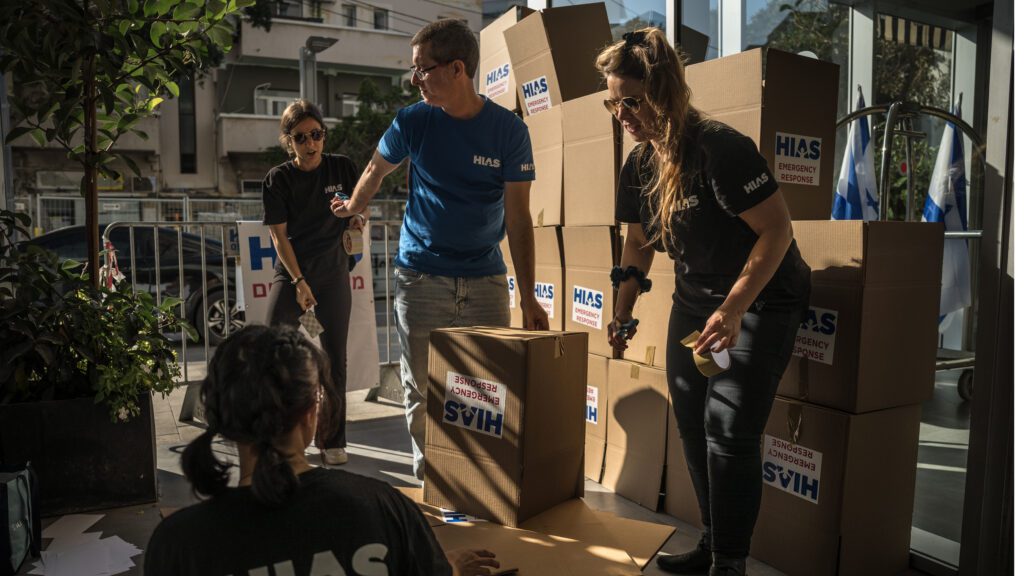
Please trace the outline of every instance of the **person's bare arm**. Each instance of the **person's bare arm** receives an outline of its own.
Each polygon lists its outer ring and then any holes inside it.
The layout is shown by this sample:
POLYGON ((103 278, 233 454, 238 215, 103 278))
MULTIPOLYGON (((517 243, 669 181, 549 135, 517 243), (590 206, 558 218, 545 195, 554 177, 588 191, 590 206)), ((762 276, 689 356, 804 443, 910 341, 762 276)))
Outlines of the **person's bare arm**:
POLYGON ((535 297, 535 250, 532 220, 529 208, 530 181, 525 182, 507 182, 505 186, 505 219, 510 251, 517 279, 521 288, 522 297, 521 304, 524 328, 531 330, 549 330, 548 315, 535 297))
POLYGON ((316 301, 307 282, 303 279, 296 282, 296 280, 303 277, 292 246, 287 235, 287 222, 269 225, 272 240, 278 256, 292 280, 296 288, 296 299, 301 309, 305 310, 310 306, 316 305, 316 301))
POLYGON ((379 190, 384 178, 398 167, 398 164, 392 164, 384 159, 377 150, 373 154, 356 185, 351 198, 346 201, 334 198, 331 203, 331 210, 334 215, 340 218, 344 218, 363 213, 368 206, 370 201, 379 190))

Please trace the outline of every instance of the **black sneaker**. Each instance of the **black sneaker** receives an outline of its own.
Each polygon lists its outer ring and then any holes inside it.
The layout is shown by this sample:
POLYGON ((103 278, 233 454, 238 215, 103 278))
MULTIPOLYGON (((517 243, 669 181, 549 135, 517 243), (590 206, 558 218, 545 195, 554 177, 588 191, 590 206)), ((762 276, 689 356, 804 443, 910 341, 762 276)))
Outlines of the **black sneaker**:
POLYGON ((730 558, 718 556, 714 558, 714 561, 707 576, 745 576, 745 558, 730 558))
POLYGON ((682 554, 674 555, 662 555, 657 557, 657 564, 659 568, 667 572, 678 574, 696 574, 707 575, 712 565, 712 553, 706 539, 703 535, 696 549, 682 554))

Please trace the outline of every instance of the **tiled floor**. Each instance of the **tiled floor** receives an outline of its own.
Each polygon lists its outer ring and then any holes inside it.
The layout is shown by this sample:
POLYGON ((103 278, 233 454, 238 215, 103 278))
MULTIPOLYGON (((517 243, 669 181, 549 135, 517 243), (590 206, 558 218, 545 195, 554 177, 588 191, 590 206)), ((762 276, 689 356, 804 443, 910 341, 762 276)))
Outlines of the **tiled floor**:
MULTIPOLYGON (((177 422, 186 388, 180 388, 166 398, 156 398, 155 405, 160 502, 153 504, 103 511, 105 515, 91 530, 103 531, 104 535, 116 534, 125 540, 144 549, 152 531, 159 522, 161 507, 175 508, 185 506, 195 501, 188 484, 180 473, 179 457, 186 444, 202 431, 198 427, 177 422)), ((402 408, 387 401, 365 402, 366 391, 349 392, 348 436, 350 460, 344 469, 382 479, 398 486, 414 485, 410 470, 411 458, 402 408)), ((678 553, 693 548, 699 537, 699 530, 664 514, 652 512, 609 491, 602 486, 587 480, 585 500, 594 509, 610 511, 620 516, 675 526, 678 530, 663 547, 661 553, 678 553)), ((750 576, 785 576, 780 572, 753 559, 747 564, 750 576)), ((226 458, 235 458, 234 449, 222 443, 218 448, 226 458)), ((139 575, 144 573, 141 556, 136 556, 137 567, 126 574, 139 575)), ((651 562, 643 574, 665 574, 651 562)), ((319 463, 318 456, 309 454, 310 463, 319 463)), ((31 567, 27 564, 19 574, 25 574, 31 567)))

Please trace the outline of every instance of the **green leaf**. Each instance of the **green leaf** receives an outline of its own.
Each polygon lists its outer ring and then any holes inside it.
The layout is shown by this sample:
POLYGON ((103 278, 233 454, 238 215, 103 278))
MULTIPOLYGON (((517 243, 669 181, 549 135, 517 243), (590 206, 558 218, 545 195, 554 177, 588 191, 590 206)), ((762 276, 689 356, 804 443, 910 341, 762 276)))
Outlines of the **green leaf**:
POLYGON ((150 30, 150 39, 154 46, 162 47, 161 38, 166 31, 166 24, 160 21, 152 23, 150 30))
POLYGON ((33 131, 33 127, 23 126, 19 126, 12 129, 8 134, 5 140, 6 145, 11 143, 18 138, 33 131))
POLYGON ((37 144, 41 147, 45 147, 47 142, 44 131, 41 129, 36 128, 31 130, 30 134, 37 144))
POLYGON ((122 20, 118 26, 118 31, 120 35, 124 36, 130 27, 132 23, 130 20, 126 19, 122 20))
POLYGON ((169 92, 174 98, 178 98, 180 93, 179 87, 176 83, 172 81, 167 81, 165 86, 169 92))
POLYGON ((256 0, 236 0, 235 4, 237 9, 241 9, 249 7, 256 5, 256 0))
POLYGON ((120 155, 120 157, 134 174, 137 177, 142 177, 141 172, 137 164, 130 156, 126 155, 120 155))
POLYGON ((153 112, 157 106, 159 106, 165 99, 158 97, 154 97, 148 101, 147 107, 149 112, 153 112))

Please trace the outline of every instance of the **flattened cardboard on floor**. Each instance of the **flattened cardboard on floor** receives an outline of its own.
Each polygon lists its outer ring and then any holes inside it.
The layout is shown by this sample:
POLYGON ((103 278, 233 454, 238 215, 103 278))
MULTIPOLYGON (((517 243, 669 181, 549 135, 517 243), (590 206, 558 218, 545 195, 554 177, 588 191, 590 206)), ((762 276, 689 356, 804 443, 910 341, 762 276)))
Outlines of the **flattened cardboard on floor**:
POLYGON ((604 89, 604 81, 593 64, 600 50, 612 42, 608 17, 603 3, 587 3, 578 5, 550 8, 530 14, 504 32, 525 115, 532 115, 547 110, 564 102, 604 89))
POLYGON ((692 104, 699 110, 750 137, 767 160, 785 198, 793 220, 828 219, 831 211, 835 149, 839 67, 834 64, 777 50, 757 48, 733 55, 715 59, 685 67, 686 80, 693 93, 692 104))
POLYGON ((621 241, 613 227, 564 227, 562 232, 565 261, 565 327, 570 330, 578 330, 587 333, 589 338, 589 352, 610 358, 614 358, 614 351, 608 343, 607 326, 614 312, 614 295, 610 279, 611 268, 618 262, 621 241))
POLYGON ((602 485, 631 500, 653 511, 657 511, 665 463, 665 449, 668 406, 668 392, 665 371, 621 360, 610 360, 608 372, 608 408, 609 412, 604 475, 602 485))
POLYGON ((603 356, 588 353, 587 392, 585 450, 585 476, 600 483, 604 464, 607 430, 607 405, 608 359, 603 356))
POLYGON ((901 574, 908 567, 921 411, 920 404, 854 415, 777 397, 767 424, 763 445, 763 489, 760 513, 752 540, 751 555, 791 576, 885 576, 901 574))
MULTIPOLYGON (((549 326, 551 330, 562 330, 564 326, 563 321, 564 275, 560 227, 533 227, 535 254, 535 295, 542 307, 548 312, 549 326)), ((510 297, 511 327, 520 329, 523 325, 520 287, 515 272, 507 237, 502 240, 500 247, 507 270, 507 277, 510 297)))
POLYGON ((780 383, 778 394, 853 413, 867 412, 896 406, 919 403, 931 397, 933 392, 942 260, 943 237, 941 224, 913 222, 802 221, 793 223, 794 235, 803 257, 812 271, 811 306, 798 333, 794 355, 780 383))
POLYGON ((669 395, 669 409, 667 431, 665 489, 664 512, 689 524, 698 529, 702 529, 703 525, 699 505, 688 468, 679 431, 673 411, 671 395, 669 395))
POLYGON ((621 132, 617 120, 604 109, 603 101, 608 98, 607 90, 567 101, 562 106, 563 117, 564 163, 564 220, 566 226, 615 226, 615 200, 617 188, 621 132))
MULTIPOLYGON (((675 284, 674 262, 665 252, 656 252, 648 276, 652 283, 651 291, 639 295, 633 309, 633 317, 639 321, 636 334, 628 343, 628 347, 623 353, 624 359, 664 369, 666 365, 666 346, 678 345, 678 343, 667 343, 667 333, 675 284)), ((624 240, 628 225, 622 227, 624 240)))
POLYGON ((582 496, 585 422, 569 415, 584 413, 586 398, 586 335, 578 332, 545 332, 500 328, 472 327, 434 330, 430 336, 429 379, 424 499, 427 503, 513 526, 569 498, 582 496))
POLYGON ((530 210, 534 226, 553 226, 563 224, 563 149, 562 110, 560 106, 555 106, 542 113, 529 116, 524 119, 530 134, 536 177, 530 188, 530 210))
POLYGON ((480 32, 479 92, 501 106, 514 111, 520 107, 517 96, 517 85, 504 35, 504 31, 534 11, 524 6, 514 6, 480 32))

